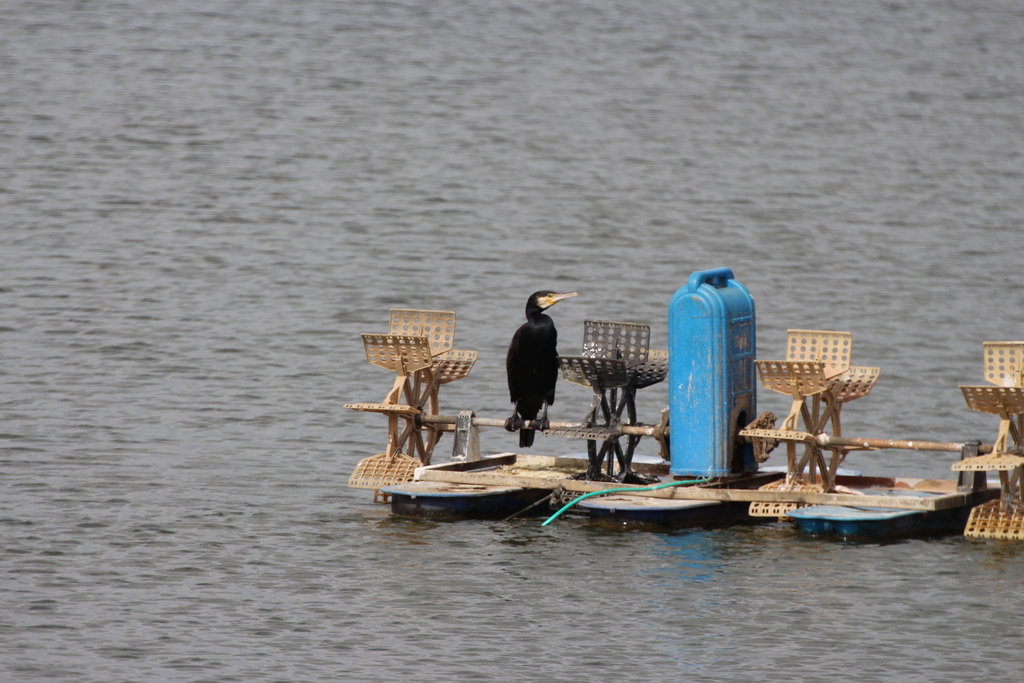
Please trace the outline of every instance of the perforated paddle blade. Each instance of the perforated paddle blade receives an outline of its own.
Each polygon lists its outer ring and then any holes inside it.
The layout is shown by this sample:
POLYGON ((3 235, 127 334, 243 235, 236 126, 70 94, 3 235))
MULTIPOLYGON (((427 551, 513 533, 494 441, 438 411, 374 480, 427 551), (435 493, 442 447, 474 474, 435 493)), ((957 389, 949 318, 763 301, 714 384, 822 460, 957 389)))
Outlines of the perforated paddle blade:
POLYGON ((850 368, 851 360, 852 334, 847 332, 812 330, 787 330, 787 360, 805 362, 817 361, 822 364, 825 378, 830 379, 841 374, 850 368))
MULTIPOLYGON (((788 512, 807 506, 803 503, 766 501, 754 501, 749 504, 748 513, 750 517, 774 517, 781 518, 787 516, 788 512)), ((822 492, 821 486, 803 483, 791 484, 787 485, 783 479, 759 487, 759 490, 768 491, 822 492)))
POLYGON ((1020 386, 1021 371, 1024 366, 1024 342, 984 342, 983 346, 984 354, 985 379, 992 384, 1005 387, 1014 386, 1020 386))
POLYGON ((391 457, 385 453, 381 453, 362 460, 357 464, 348 482, 348 486, 352 488, 378 489, 382 487, 413 481, 415 469, 422 465, 419 461, 409 456, 399 453, 391 457))
POLYGON ((1024 541, 1024 509, 1014 506, 1007 511, 1000 500, 993 500, 973 508, 965 528, 964 535, 969 538, 976 538, 1024 541))
POLYGON ((582 357, 623 360, 628 367, 644 363, 648 360, 650 330, 649 325, 643 324, 593 320, 584 320, 584 339, 582 357))

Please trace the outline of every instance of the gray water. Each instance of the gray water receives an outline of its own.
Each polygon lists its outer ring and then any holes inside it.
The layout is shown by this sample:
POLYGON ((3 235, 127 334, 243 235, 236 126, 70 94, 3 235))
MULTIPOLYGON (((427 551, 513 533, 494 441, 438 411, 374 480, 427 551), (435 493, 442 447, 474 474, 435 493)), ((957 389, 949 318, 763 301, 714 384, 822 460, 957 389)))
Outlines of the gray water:
MULTIPOLYGON (((359 332, 385 332, 391 306, 456 310, 456 347, 481 353, 470 377, 443 388, 442 411, 506 417, 503 354, 530 291, 548 287, 581 293, 553 310, 565 354, 579 349, 584 318, 648 322, 656 349, 666 347, 666 304, 692 271, 728 265, 756 297, 760 358, 781 357, 788 327, 853 331, 855 363, 883 368, 876 390, 844 411, 844 434, 891 438, 994 439, 996 419, 967 409, 957 384, 981 384, 981 341, 1021 339, 1024 151, 1024 7, 1016 0, 739 0, 374 2, 182 0, 174 3, 6 1, 0 18, 0 679, 6 681, 615 681, 1017 681, 1022 664, 1024 546, 947 537, 882 544, 831 542, 797 537, 785 524, 661 533, 595 531, 575 520, 441 523, 402 521, 345 482, 357 461, 384 449, 384 418, 342 409, 343 403, 382 400, 392 375, 365 362, 359 332)), ((950 454, 891 451, 851 455, 849 466, 869 474, 950 477, 950 454)), ((551 417, 578 420, 590 403, 586 390, 563 383, 551 417)), ((641 420, 655 421, 668 392, 656 385, 641 395, 641 420)), ((515 436, 491 429, 481 437, 487 453, 515 449, 515 436)), ((534 453, 578 452, 576 441, 539 438, 534 453)), ((760 391, 760 408, 785 414, 786 398, 760 391)))

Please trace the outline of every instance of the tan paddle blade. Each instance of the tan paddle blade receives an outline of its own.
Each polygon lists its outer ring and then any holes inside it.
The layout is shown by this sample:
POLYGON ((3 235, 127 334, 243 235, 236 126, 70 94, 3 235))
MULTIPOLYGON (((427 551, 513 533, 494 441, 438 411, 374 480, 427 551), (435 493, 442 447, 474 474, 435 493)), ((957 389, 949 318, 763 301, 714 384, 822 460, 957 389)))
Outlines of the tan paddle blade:
POLYGON ((1000 500, 993 500, 973 508, 965 528, 964 535, 969 538, 977 538, 1024 541, 1024 509, 1014 506, 1007 509, 1000 500))
POLYGON ((407 455, 400 453, 390 456, 385 453, 381 453, 362 460, 357 464, 348 482, 348 486, 352 488, 378 489, 382 487, 409 482, 414 479, 414 470, 422 465, 419 461, 407 455))

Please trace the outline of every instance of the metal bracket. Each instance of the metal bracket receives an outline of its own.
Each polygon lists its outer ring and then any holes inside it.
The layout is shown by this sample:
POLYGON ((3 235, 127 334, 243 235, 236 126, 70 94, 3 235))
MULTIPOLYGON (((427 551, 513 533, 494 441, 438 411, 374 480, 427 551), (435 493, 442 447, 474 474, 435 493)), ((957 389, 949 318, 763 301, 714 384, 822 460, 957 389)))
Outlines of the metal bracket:
MULTIPOLYGON (((960 492, 977 492, 987 489, 987 472, 983 471, 960 471, 957 489, 960 492)), ((961 450, 962 460, 978 456, 981 443, 979 440, 974 442, 965 442, 961 450)))
POLYGON ((461 411, 456 419, 455 436, 452 454, 452 462, 475 462, 481 460, 481 455, 479 439, 479 428, 471 424, 474 416, 474 411, 461 411))

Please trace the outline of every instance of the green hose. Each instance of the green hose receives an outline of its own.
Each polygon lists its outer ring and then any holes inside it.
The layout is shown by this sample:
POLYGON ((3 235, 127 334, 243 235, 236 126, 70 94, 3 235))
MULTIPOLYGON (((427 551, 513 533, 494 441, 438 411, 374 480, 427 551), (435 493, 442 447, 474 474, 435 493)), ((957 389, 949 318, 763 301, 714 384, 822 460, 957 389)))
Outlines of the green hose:
POLYGON ((634 487, 610 489, 590 492, 576 498, 565 505, 545 521, 541 526, 546 526, 556 519, 572 506, 585 499, 594 496, 625 492, 638 493, 636 492, 652 491, 664 488, 687 485, 700 484, 709 481, 708 478, 691 480, 677 481, 640 488, 634 487))

